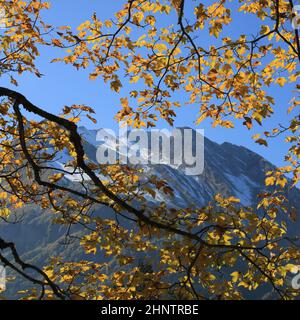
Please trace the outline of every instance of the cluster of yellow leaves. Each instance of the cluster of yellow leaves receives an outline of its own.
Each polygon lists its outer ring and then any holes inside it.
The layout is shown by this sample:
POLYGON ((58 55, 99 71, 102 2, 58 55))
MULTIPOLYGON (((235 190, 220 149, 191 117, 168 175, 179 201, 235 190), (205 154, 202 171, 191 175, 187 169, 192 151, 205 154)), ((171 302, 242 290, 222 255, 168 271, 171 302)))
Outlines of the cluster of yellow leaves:
MULTIPOLYGON (((260 139, 259 138, 256 142, 267 145, 267 139, 271 139, 284 134, 285 136, 285 142, 290 145, 288 149, 288 152, 285 158, 287 165, 277 168, 273 171, 266 172, 267 177, 265 181, 267 186, 278 186, 282 188, 286 187, 288 188, 292 188, 298 185, 300 178, 300 138, 299 131, 300 122, 299 115, 298 115, 291 120, 289 124, 285 127, 281 125, 280 127, 274 128, 271 132, 267 131, 264 132, 265 139, 260 139), (291 176, 291 183, 288 183, 287 176, 291 176)), ((292 101, 292 105, 290 109, 290 112, 299 106, 299 102, 298 102, 295 97, 292 101)), ((256 140, 261 135, 257 134, 252 137, 256 140)))
MULTIPOLYGON (((117 26, 109 21, 102 22, 94 15, 91 20, 79 25, 78 34, 68 30, 60 35, 58 47, 64 43, 73 47, 65 58, 59 59, 78 68, 95 67, 90 76, 92 80, 102 75, 105 82, 109 82, 112 90, 120 94, 123 87, 123 79, 128 80, 135 87, 130 93, 130 97, 121 98, 121 109, 116 116, 118 121, 124 121, 135 127, 153 127, 159 116, 172 125, 176 116, 176 109, 181 104, 173 100, 174 91, 185 91, 190 104, 200 105, 198 124, 206 118, 212 118, 214 126, 220 125, 229 128, 235 126, 231 120, 222 118, 229 115, 242 120, 247 128, 251 129, 254 121, 261 125, 264 118, 271 116, 273 112, 274 99, 267 94, 266 89, 274 84, 282 86, 289 82, 295 82, 300 74, 296 70, 297 56, 290 46, 285 48, 276 43, 283 39, 276 36, 269 25, 262 25, 260 35, 269 41, 252 46, 251 39, 244 35, 235 40, 225 35, 220 41, 220 45, 205 48, 190 40, 198 29, 203 29, 203 34, 213 35, 218 38, 224 26, 231 23, 231 13, 226 1, 216 2, 210 5, 201 4, 194 9, 195 21, 185 27, 185 34, 180 28, 173 25, 157 26, 157 15, 162 14, 170 15, 172 11, 168 6, 158 1, 134 1, 131 6, 127 4, 116 14, 117 26), (143 33, 138 39, 134 39, 132 28, 143 29, 143 33), (134 18, 128 20, 129 14, 134 18)), ((255 13, 262 19, 265 14, 275 14, 275 5, 270 1, 261 2, 257 1, 239 1, 246 3, 240 7, 240 11, 255 13)), ((292 39, 293 34, 283 30, 282 34, 288 40, 292 39)), ((171 3, 178 12, 181 1, 171 3)), ((288 5, 286 1, 281 4, 283 12, 288 5)), ((264 139, 257 142, 266 145, 264 139)))
MULTIPOLYGON (((253 290, 271 281, 278 290, 286 289, 285 278, 295 269, 300 257, 299 251, 280 246, 280 239, 284 238, 286 230, 275 217, 268 217, 262 213, 258 214, 251 209, 238 206, 239 200, 233 197, 225 198, 218 194, 213 204, 201 209, 173 210, 168 217, 163 218, 159 210, 152 215, 158 220, 170 219, 175 224, 195 229, 195 220, 202 235, 203 242, 195 246, 192 240, 183 240, 166 232, 162 232, 148 226, 138 228, 133 225, 125 224, 109 219, 95 218, 96 230, 82 237, 81 244, 88 255, 97 253, 103 257, 103 264, 97 264, 90 261, 68 262, 55 258, 45 270, 50 278, 68 289, 68 294, 75 299, 109 299, 193 298, 193 289, 200 299, 206 290, 210 297, 217 297, 223 299, 242 299, 242 289, 253 290), (244 271, 233 271, 230 278, 218 276, 227 268, 244 271), (153 241, 154 233, 160 242, 153 241), (263 255, 257 248, 263 248, 263 255)), ((284 293, 286 298, 291 298, 297 293, 290 289, 284 293)), ((54 298, 50 290, 47 294, 48 299, 54 298)), ((265 206, 266 213, 272 206, 265 206)))
MULTIPOLYGON (((50 26, 44 24, 40 17, 43 10, 49 8, 49 2, 45 1, 34 0, 29 2, 16 0, 12 1, 0 0, 0 6, 5 14, 4 21, 4 25, 1 31, 0 54, 1 63, 0 68, 0 74, 9 73, 13 71, 21 74, 26 71, 34 73, 40 78, 41 75, 35 65, 35 60, 37 56, 39 56, 38 46, 42 44, 46 44, 42 34, 49 31, 50 26)), ((10 73, 11 82, 15 85, 18 83, 10 73)))

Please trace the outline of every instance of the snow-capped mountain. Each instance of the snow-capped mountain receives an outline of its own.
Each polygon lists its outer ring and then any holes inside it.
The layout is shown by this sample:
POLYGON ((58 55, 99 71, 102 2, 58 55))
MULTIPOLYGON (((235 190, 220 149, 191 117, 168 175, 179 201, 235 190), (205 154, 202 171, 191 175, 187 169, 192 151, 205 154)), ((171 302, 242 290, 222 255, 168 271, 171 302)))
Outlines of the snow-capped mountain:
MULTIPOLYGON (((203 173, 196 175, 190 175, 186 174, 184 165, 177 166, 165 164, 155 164, 143 165, 145 174, 151 174, 155 175, 159 178, 166 180, 175 193, 175 199, 168 199, 180 207, 202 206, 206 205, 217 192, 225 196, 234 196, 238 197, 243 205, 248 206, 257 204, 257 194, 265 190, 265 173, 275 168, 275 166, 257 154, 244 147, 235 145, 227 142, 220 145, 204 137, 204 168, 203 173)), ((80 127, 79 131, 85 143, 85 149, 89 159, 95 160, 96 150, 99 145, 97 138, 97 130, 89 130, 84 127, 80 127)), ((288 196, 292 204, 300 206, 300 195, 299 190, 295 189, 290 191, 288 196)))

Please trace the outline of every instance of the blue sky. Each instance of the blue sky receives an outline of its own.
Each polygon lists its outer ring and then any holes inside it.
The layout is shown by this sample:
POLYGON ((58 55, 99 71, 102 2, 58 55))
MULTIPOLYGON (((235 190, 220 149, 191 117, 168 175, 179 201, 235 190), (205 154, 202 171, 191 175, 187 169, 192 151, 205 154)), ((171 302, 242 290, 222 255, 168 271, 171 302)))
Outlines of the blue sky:
MULTIPOLYGON (((121 95, 111 92, 109 86, 103 83, 100 78, 94 81, 89 80, 87 71, 76 71, 73 67, 58 63, 49 63, 54 58, 63 54, 59 51, 43 47, 38 63, 40 71, 44 76, 40 79, 30 75, 24 75, 18 79, 19 85, 17 90, 25 94, 27 98, 37 105, 57 115, 65 105, 84 104, 91 106, 96 110, 97 126, 88 121, 84 121, 81 123, 89 128, 117 128, 117 123, 113 118, 118 109, 120 97, 126 93, 126 84, 121 95)), ((260 154, 277 165, 283 165, 283 158, 287 147, 282 143, 282 139, 277 139, 270 142, 269 149, 258 145, 251 139, 252 135, 272 128, 279 123, 286 124, 288 120, 286 112, 288 103, 293 96, 292 87, 274 88, 268 93, 276 98, 275 114, 272 119, 265 122, 264 128, 257 126, 252 131, 248 131, 241 123, 236 123, 235 129, 211 128, 210 121, 203 122, 198 129, 204 129, 206 137, 221 144, 225 141, 244 146, 260 154)), ((97 17, 104 20, 111 17, 114 12, 118 10, 124 1, 90 0, 51 0, 52 8, 44 15, 44 19, 52 25, 70 25, 75 27, 84 21, 90 18, 93 12, 97 12, 97 17)), ((241 16, 237 14, 233 23, 227 31, 234 38, 234 34, 256 34, 259 29, 255 18, 245 15, 241 16)), ((194 124, 199 109, 197 105, 184 107, 178 112, 178 116, 175 122, 175 126, 189 126, 193 128, 197 128, 194 124)), ((13 88, 7 79, 1 77, 0 82, 1 86, 5 86, 13 88)), ((203 39, 208 47, 211 39, 203 39)), ((159 123, 160 127, 168 127, 167 123, 159 123)))

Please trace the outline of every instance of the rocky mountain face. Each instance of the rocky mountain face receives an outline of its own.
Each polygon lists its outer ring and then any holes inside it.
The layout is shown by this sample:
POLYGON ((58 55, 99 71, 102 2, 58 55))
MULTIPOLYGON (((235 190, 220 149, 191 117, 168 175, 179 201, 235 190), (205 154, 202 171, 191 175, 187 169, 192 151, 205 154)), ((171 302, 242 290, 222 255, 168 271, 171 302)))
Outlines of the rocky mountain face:
MULTIPOLYGON (((174 207, 200 207, 206 205, 213 197, 217 193, 227 196, 235 196, 241 199, 241 203, 246 206, 255 205, 258 201, 257 194, 265 190, 265 172, 275 168, 272 164, 257 154, 243 147, 228 143, 218 144, 206 138, 204 138, 204 170, 202 174, 195 176, 187 175, 183 166, 176 167, 165 164, 145 165, 145 174, 154 174, 167 181, 174 191, 174 198, 158 192, 156 201, 164 201, 174 207)), ((40 265, 46 264, 50 256, 62 255, 69 260, 81 259, 83 255, 77 243, 65 243, 66 228, 52 223, 52 215, 36 206, 22 208, 22 221, 17 224, 0 223, 0 236, 7 241, 14 241, 18 250, 26 261, 40 265)), ((94 161, 96 160, 96 152, 98 144, 96 137, 97 132, 81 127, 80 131, 88 157, 94 161)), ((300 208, 300 191, 295 189, 289 192, 288 197, 293 207, 300 208)), ((23 280, 19 278, 16 284, 8 284, 7 296, 17 298, 15 292, 17 287, 21 287, 23 280)), ((293 223, 287 219, 290 231, 294 235, 300 236, 300 221, 293 223)), ((99 214, 106 214, 108 209, 99 207, 99 214)), ((70 176, 70 183, 76 183, 70 176)), ((63 155, 61 160, 66 160, 63 155)), ((58 162, 58 166, 63 165, 58 162)))

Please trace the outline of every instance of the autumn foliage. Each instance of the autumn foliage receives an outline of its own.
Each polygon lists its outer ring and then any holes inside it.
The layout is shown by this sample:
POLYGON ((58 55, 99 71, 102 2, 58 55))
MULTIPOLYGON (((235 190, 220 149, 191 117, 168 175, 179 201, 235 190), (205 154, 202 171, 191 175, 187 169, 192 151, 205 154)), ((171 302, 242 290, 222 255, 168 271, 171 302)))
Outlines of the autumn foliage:
POLYGON ((187 8, 187 0, 139 0, 120 1, 120 10, 104 21, 99 19, 96 12, 74 30, 68 26, 51 26, 41 19, 43 10, 51 10, 51 3, 40 1, 0 0, 7 16, 5 28, 0 32, 0 76, 11 79, 10 88, 0 87, 0 217, 8 222, 15 211, 31 203, 52 211, 55 222, 67 226, 75 224, 84 231, 78 242, 90 259, 83 261, 67 261, 62 257, 52 257, 51 261, 41 269, 22 260, 13 244, 0 237, 0 261, 32 282, 33 289, 22 292, 24 298, 58 299, 243 299, 245 292, 269 285, 278 299, 293 299, 299 294, 286 281, 289 272, 295 272, 300 262, 298 239, 289 239, 285 219, 296 219, 298 208, 291 207, 282 191, 288 188, 296 188, 300 177, 299 100, 299 81, 300 43, 298 31, 291 27, 293 1, 279 0, 240 0, 233 4, 229 1, 192 1, 193 10, 187 8), (163 119, 172 126, 178 109, 195 104, 199 110, 198 125, 206 119, 210 119, 213 127, 233 128, 239 120, 251 132, 256 142, 264 147, 268 147, 268 140, 283 136, 289 147, 285 166, 266 173, 266 184, 269 188, 259 196, 259 208, 242 207, 239 199, 216 194, 214 200, 204 208, 169 209, 165 202, 150 208, 146 205, 148 197, 155 197, 156 189, 172 196, 168 182, 150 176, 148 183, 140 183, 141 170, 121 165, 107 166, 95 164, 85 156, 77 125, 81 117, 86 116, 93 122, 97 111, 88 106, 75 104, 64 108, 58 116, 30 103, 30 97, 25 97, 18 92, 17 79, 24 73, 32 73, 41 78, 36 60, 41 46, 54 47, 61 53, 50 62, 71 65, 79 70, 88 69, 90 81, 102 79, 107 85, 107 90, 120 94, 120 107, 115 119, 136 128, 155 127, 158 119, 163 119), (282 106, 290 115, 290 122, 258 135, 254 129, 254 123, 263 126, 265 119, 272 117, 276 104, 271 90, 279 90, 287 85, 294 86, 294 96, 290 105, 282 106), (67 186, 61 182, 68 172, 51 167, 51 162, 64 149, 72 159, 66 164, 89 178, 76 187, 67 186), (231 37, 227 27, 233 23, 238 14, 255 15, 258 21, 257 30, 251 30, 248 35, 239 34, 231 37), (109 218, 93 214, 103 207, 115 213, 109 218), (133 89, 126 93, 122 86, 126 81, 133 89), (40 116, 40 122, 29 114, 40 116), (11 259, 3 252, 9 250, 11 259), (178 99, 178 92, 186 99, 178 99))

